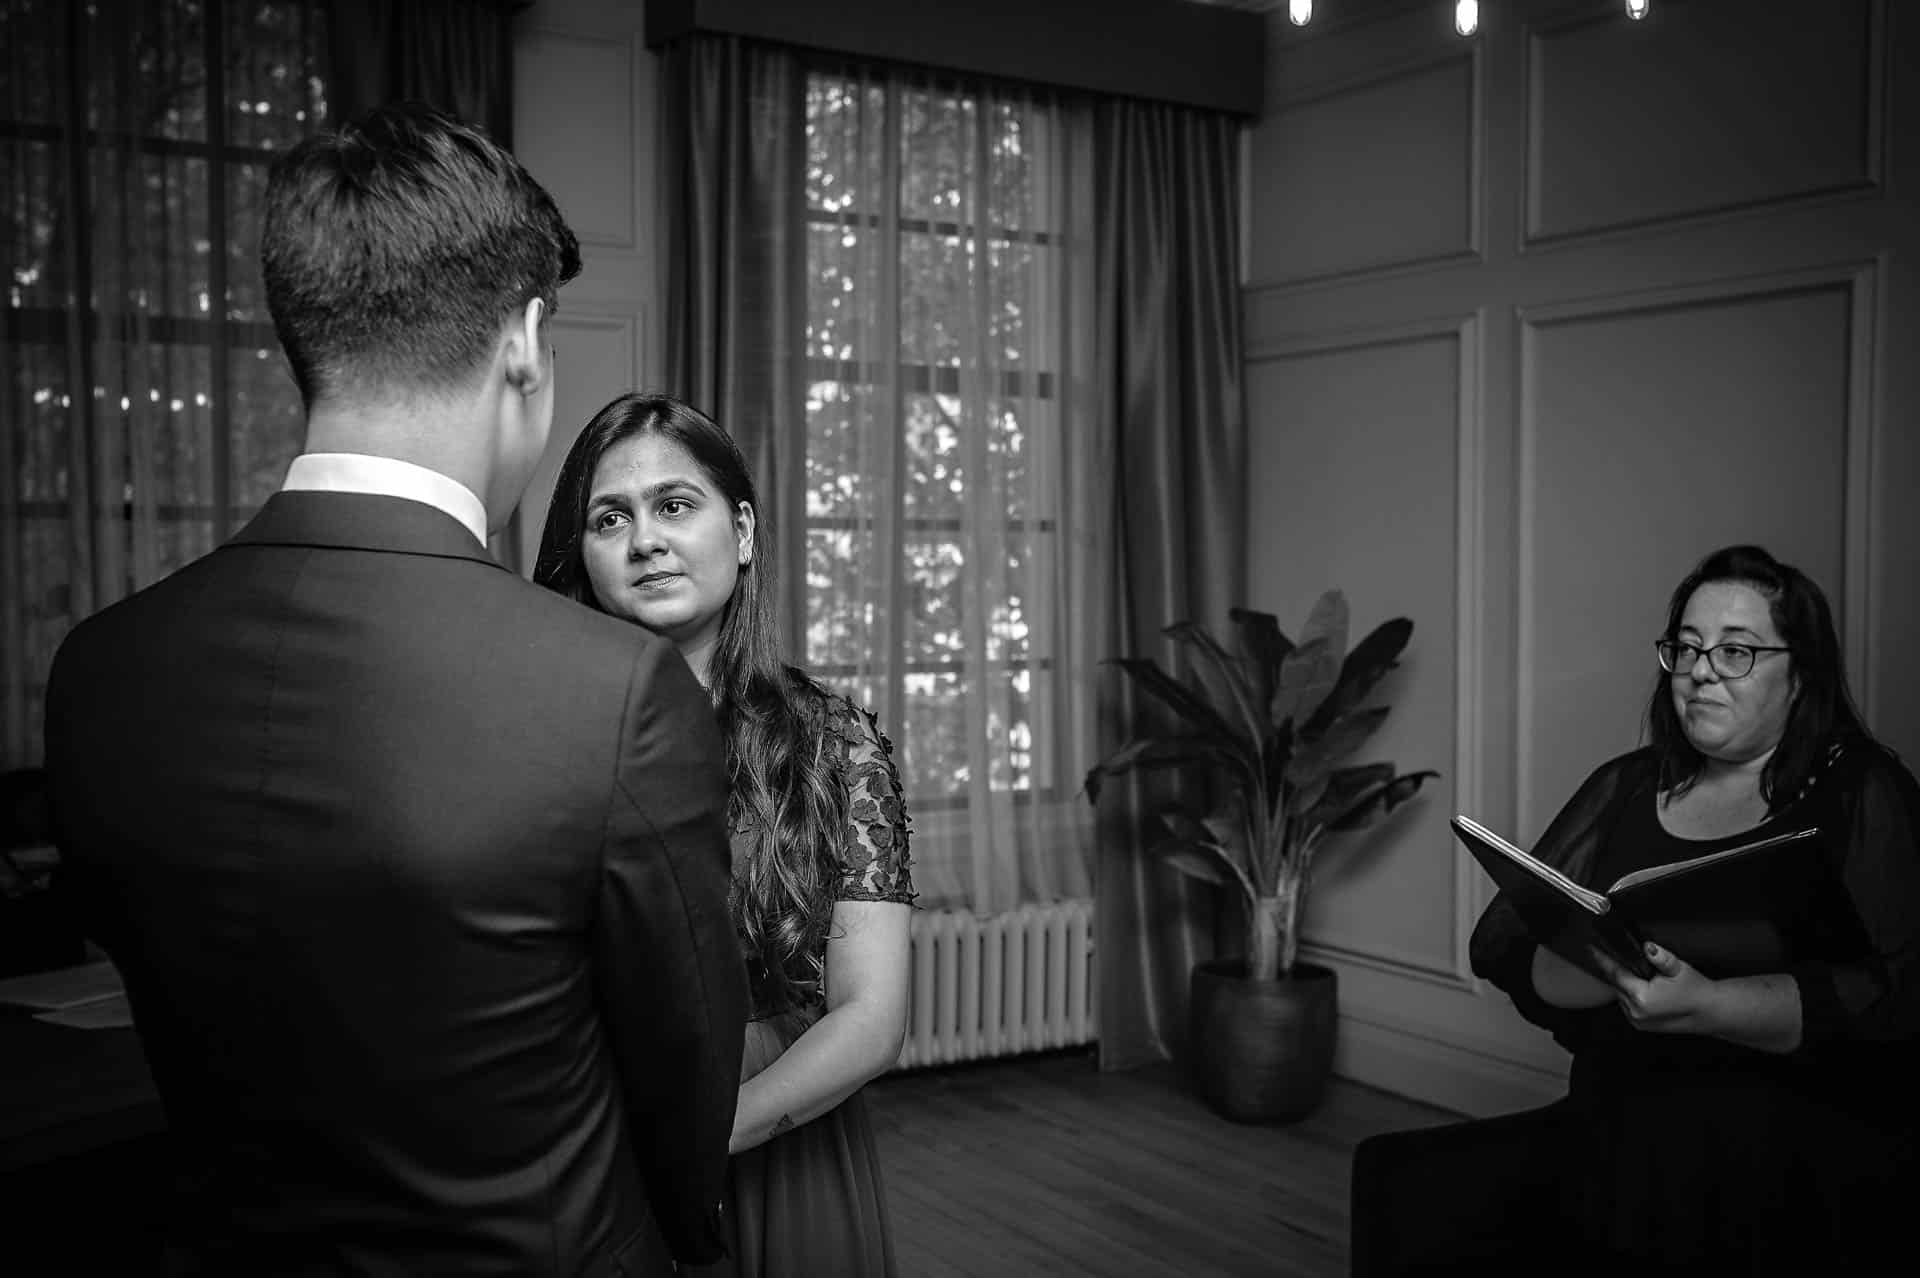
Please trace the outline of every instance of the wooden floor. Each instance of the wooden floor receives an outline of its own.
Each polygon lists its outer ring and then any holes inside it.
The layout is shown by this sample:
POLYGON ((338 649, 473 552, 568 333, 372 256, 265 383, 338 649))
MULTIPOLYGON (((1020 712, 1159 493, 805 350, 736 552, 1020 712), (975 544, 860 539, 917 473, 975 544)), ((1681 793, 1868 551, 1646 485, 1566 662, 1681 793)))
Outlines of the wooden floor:
POLYGON ((996 1278, 1031 1275, 1112 1278, 1237 1276, 1343 1278, 1347 1270, 1347 1186, 1352 1148, 1370 1133, 1449 1122, 1455 1115, 1339 1079, 1317 1113, 1293 1125, 1259 1128, 1226 1121, 1201 1104, 1171 1065, 1101 1074, 1088 1053, 1072 1052, 883 1076, 865 1090, 878 1131, 901 1278, 996 1278))

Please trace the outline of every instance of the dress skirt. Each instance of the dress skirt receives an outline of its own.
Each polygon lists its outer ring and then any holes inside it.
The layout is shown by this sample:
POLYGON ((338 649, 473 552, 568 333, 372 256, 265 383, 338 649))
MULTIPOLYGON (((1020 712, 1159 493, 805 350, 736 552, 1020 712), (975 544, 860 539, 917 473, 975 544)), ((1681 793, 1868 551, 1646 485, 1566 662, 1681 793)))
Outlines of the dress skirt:
MULTIPOLYGON (((687 1268, 683 1271, 722 1278, 893 1278, 897 1274, 875 1137, 863 1095, 857 1092, 833 1110, 730 1160, 727 1210, 733 1229, 732 1256, 714 1265, 687 1268)), ((743 1055, 742 1082, 767 1068, 821 1015, 815 1007, 749 1022, 743 1055)))

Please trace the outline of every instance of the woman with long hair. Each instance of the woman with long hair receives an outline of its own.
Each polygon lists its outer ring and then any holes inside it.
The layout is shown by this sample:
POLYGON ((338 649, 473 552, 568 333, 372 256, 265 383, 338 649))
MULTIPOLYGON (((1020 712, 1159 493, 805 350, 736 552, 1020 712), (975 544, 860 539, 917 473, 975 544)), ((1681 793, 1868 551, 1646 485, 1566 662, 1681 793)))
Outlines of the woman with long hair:
POLYGON ((700 411, 673 398, 626 393, 595 414, 573 445, 557 479, 535 570, 536 583, 673 640, 710 695, 727 745, 734 866, 732 907, 754 995, 733 1136, 729 1209, 735 1244, 721 1271, 770 1278, 782 1275, 891 1275, 894 1262, 875 1144, 859 1089, 897 1060, 906 1026, 911 881, 904 806, 889 743, 870 712, 827 689, 782 658, 768 533, 745 460, 728 434, 700 411))

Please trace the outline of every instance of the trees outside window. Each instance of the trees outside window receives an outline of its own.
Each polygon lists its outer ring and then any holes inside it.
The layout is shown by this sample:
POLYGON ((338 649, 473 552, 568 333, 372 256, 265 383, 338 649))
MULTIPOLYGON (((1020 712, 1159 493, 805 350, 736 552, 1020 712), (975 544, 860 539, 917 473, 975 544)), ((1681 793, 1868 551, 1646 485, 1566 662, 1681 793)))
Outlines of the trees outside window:
POLYGON ((0 326, 5 357, 0 404, 0 652, 5 657, 0 763, 37 762, 43 685, 53 650, 77 620, 211 550, 276 489, 302 438, 302 410, 267 314, 256 254, 266 167, 275 155, 322 124, 326 115, 324 5, 305 0, 1 0, 0 197, 8 213, 0 233, 0 269, 7 290, 0 326))

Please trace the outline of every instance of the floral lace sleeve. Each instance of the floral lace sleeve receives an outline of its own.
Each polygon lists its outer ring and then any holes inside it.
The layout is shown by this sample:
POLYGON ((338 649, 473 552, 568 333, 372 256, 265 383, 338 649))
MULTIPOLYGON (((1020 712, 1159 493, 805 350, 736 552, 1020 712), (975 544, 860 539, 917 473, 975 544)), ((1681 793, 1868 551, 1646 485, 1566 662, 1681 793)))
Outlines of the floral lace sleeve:
POLYGON ((849 820, 840 845, 841 876, 835 892, 836 899, 912 903, 915 897, 910 873, 909 826, 898 773, 892 758, 890 741, 879 731, 875 715, 842 697, 833 697, 825 709, 830 743, 835 745, 849 797, 849 820))

